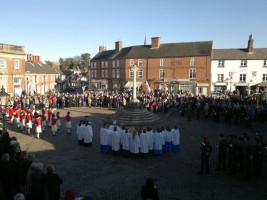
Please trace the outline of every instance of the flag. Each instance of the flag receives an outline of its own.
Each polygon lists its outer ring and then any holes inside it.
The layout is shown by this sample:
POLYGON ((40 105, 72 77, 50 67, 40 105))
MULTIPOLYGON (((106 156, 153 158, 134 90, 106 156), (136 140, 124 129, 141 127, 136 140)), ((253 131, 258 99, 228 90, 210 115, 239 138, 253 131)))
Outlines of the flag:
POLYGON ((146 89, 149 94, 151 92, 151 88, 150 88, 148 83, 146 79, 146 89))
POLYGON ((167 88, 166 83, 164 83, 164 91, 168 91, 168 86, 167 88))

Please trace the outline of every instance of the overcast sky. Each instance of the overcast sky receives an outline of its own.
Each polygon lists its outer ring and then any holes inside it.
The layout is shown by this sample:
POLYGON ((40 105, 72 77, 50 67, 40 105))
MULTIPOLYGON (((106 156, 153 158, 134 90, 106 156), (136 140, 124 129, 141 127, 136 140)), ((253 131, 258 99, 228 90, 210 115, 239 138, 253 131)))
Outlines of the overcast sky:
POLYGON ((0 43, 4 43, 25 46, 26 53, 30 53, 41 56, 42 60, 58 61, 59 57, 65 58, 80 55, 83 53, 90 53, 93 57, 98 51, 99 46, 103 45, 110 49, 115 49, 115 42, 119 40, 123 41, 123 47, 143 44, 145 35, 147 38, 147 44, 151 44, 151 37, 161 37, 161 43, 172 43, 213 40, 213 48, 245 48, 250 34, 254 34, 254 47, 261 48, 267 48, 267 1, 265 0, 187 0, 28 0, 24 1, 20 0, 0 0, 1 13, 0 20, 0 43))

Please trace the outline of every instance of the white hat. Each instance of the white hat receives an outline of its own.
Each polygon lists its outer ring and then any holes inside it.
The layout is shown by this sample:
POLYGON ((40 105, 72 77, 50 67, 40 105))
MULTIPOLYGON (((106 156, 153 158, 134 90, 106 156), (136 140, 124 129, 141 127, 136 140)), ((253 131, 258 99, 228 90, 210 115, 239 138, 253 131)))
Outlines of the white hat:
POLYGON ((116 121, 114 119, 113 124, 114 125, 116 125, 116 121))

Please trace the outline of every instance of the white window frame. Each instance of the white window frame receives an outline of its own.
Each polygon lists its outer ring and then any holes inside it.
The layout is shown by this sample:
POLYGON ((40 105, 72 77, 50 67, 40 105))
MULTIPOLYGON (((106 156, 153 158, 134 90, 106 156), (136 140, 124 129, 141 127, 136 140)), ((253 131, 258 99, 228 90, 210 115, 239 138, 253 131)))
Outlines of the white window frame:
POLYGON ((108 61, 105 62, 105 67, 108 68, 108 61))
POLYGON ((267 74, 263 74, 262 79, 263 82, 267 82, 267 74))
POLYGON ((113 60, 112 63, 112 67, 115 68, 115 60, 113 60))
POLYGON ((165 76, 165 69, 160 69, 159 72, 159 78, 164 78, 165 76))
POLYGON ((160 67, 164 67, 165 65, 165 60, 166 59, 162 58, 160 60, 160 67))
POLYGON ((103 69, 101 69, 101 78, 103 78, 105 74, 105 70, 103 69))
POLYGON ((224 67, 224 60, 219 60, 218 63, 218 67, 224 67))
POLYGON ((6 59, 0 59, 0 67, 1 69, 5 69, 6 67, 6 59))
POLYGON ((14 69, 20 69, 20 64, 19 60, 14 60, 14 69))
POLYGON ((48 78, 47 77, 49 76, 45 76, 45 81, 46 83, 48 78))
POLYGON ((129 78, 133 78, 134 74, 133 70, 131 69, 129 69, 129 78))
POLYGON ((190 59, 190 66, 196 66, 196 58, 194 57, 190 59))
POLYGON ((143 66, 143 60, 142 59, 138 59, 138 66, 141 67, 143 66))
POLYGON ((218 82, 223 82, 224 80, 224 74, 218 74, 217 81, 218 82))
POLYGON ((196 79, 196 69, 194 68, 192 69, 190 69, 189 72, 189 79, 196 79))
POLYGON ((239 81, 242 82, 246 82, 246 74, 240 74, 240 76, 239 81))
POLYGON ((117 60, 117 67, 119 67, 120 60, 117 60))
POLYGON ((112 69, 112 78, 115 78, 116 76, 115 71, 116 73, 115 69, 112 69))
POLYGON ((94 76, 94 70, 91 70, 90 73, 92 79, 94 76))
POLYGON ((134 66, 134 59, 130 59, 130 67, 134 66))
POLYGON ((240 65, 240 67, 247 67, 247 60, 241 60, 240 65))
POLYGON ((94 68, 96 68, 96 62, 94 62, 94 68))
POLYGON ((2 79, 1 77, 1 89, 3 85, 4 88, 6 93, 7 91, 7 78, 3 77, 2 79))
POLYGON ((105 70, 105 77, 108 78, 108 70, 105 70))
POLYGON ((97 75, 97 70, 94 70, 94 76, 96 79, 97 75))
POLYGON ((117 69, 116 78, 120 78, 120 69, 117 69))
POLYGON ((143 78, 143 70, 142 69, 138 69, 138 78, 143 78))
POLYGON ((14 78, 13 81, 13 85, 20 85, 21 83, 21 79, 19 78, 14 78), (16 80, 16 81, 15 82, 15 80, 16 80))
POLYGON ((104 68, 104 64, 105 64, 103 60, 101 63, 101 68, 104 68))

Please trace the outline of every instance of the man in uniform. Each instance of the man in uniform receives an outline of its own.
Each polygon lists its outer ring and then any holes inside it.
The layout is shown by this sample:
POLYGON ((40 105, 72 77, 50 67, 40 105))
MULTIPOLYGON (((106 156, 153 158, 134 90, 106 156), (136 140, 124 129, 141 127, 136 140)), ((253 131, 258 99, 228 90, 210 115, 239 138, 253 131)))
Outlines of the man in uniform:
POLYGON ((201 155, 201 168, 199 172, 199 174, 203 174, 205 168, 206 175, 207 174, 209 174, 209 161, 210 155, 212 151, 212 147, 210 143, 209 143, 207 139, 208 139, 206 135, 203 135, 202 137, 202 141, 200 145, 201 155))
POLYGON ((222 170, 225 170, 226 163, 227 153, 228 145, 229 145, 227 140, 225 139, 223 134, 220 134, 220 136, 218 148, 218 165, 216 169, 218 171, 220 171, 222 167, 222 170))

